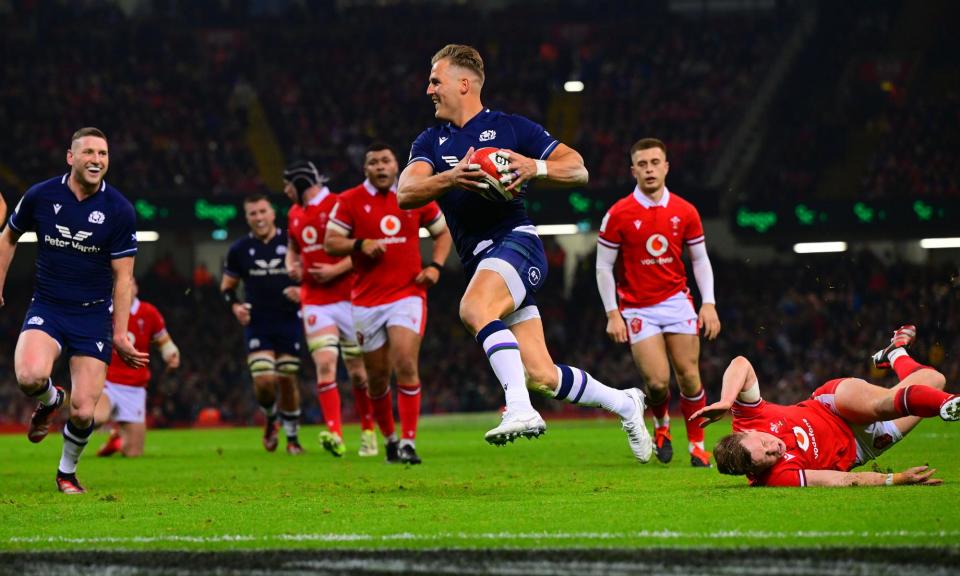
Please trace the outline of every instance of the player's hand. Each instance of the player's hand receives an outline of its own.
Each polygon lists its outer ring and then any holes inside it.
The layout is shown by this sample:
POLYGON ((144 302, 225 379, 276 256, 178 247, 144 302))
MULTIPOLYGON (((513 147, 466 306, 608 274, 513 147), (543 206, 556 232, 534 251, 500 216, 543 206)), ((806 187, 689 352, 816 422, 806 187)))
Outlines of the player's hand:
MULTIPOLYGON (((333 264, 319 263, 311 266, 307 271, 313 279, 319 283, 327 283, 339 276, 333 264)), ((366 246, 367 242, 364 243, 366 246)))
POLYGON ((241 326, 246 326, 250 323, 251 315, 250 311, 252 306, 248 303, 234 303, 231 308, 233 313, 241 326))
POLYGON ((728 412, 732 405, 730 402, 718 401, 699 410, 692 415, 688 420, 692 422, 699 418, 705 419, 699 424, 702 429, 713 423, 718 421, 728 412))
POLYGON ((924 465, 910 468, 900 473, 900 482, 896 482, 899 484, 924 485, 939 485, 943 483, 942 479, 936 478, 932 478, 932 475, 936 473, 936 469, 924 465))
POLYGON ((432 287, 438 283, 440 275, 440 271, 431 266, 421 269, 415 280, 415 284, 428 288, 432 287))
POLYGON ((289 286, 283 290, 283 295, 289 300, 296 303, 300 303, 300 290, 298 286, 289 286))
POLYGON ((698 330, 702 330, 704 336, 709 340, 715 340, 719 333, 721 328, 719 319, 717 314, 715 305, 710 303, 703 303, 698 316, 698 330))
POLYGON ((607 313, 608 321, 607 320, 606 332, 608 336, 613 342, 622 344, 628 342, 627 333, 627 328, 624 320, 619 311, 620 310, 613 310, 607 313))
POLYGON ((378 258, 385 253, 386 247, 381 240, 365 239, 362 243, 361 248, 361 252, 368 257, 374 259, 378 258))
POLYGON ((166 372, 170 373, 174 371, 179 368, 180 364, 180 354, 178 350, 172 354, 166 361, 166 372))
POLYGON ((500 158, 508 162, 507 165, 498 167, 498 171, 503 175, 499 180, 506 185, 506 191, 516 194, 524 183, 535 178, 536 178, 536 161, 526 157, 516 152, 506 149, 501 149, 495 154, 500 158))
POLYGON ((299 263, 297 263, 288 267, 288 276, 294 281, 298 283, 302 281, 302 265, 299 263))
POLYGON ((123 362, 132 368, 140 368, 148 365, 150 358, 149 353, 138 351, 130 342, 126 333, 118 336, 113 339, 113 345, 114 349, 120 357, 123 362))
POLYGON ((444 172, 450 180, 451 187, 458 187, 473 192, 481 192, 489 189, 489 184, 484 182, 485 174, 480 168, 480 164, 470 164, 469 160, 474 151, 474 147, 470 147, 460 162, 450 170, 444 172))

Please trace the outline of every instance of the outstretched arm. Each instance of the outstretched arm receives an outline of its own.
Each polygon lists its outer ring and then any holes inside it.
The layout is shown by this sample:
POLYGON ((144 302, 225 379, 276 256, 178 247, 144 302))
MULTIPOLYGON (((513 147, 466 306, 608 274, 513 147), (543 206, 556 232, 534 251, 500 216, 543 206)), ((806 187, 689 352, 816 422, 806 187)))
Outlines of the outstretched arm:
POLYGON ((736 399, 744 403, 755 403, 761 399, 757 377, 751 364, 744 356, 738 356, 731 361, 723 375, 721 397, 719 401, 707 406, 693 414, 690 418, 691 422, 698 418, 705 418, 700 427, 705 427, 723 417, 732 406, 736 399))
POLYGON ((804 474, 806 478, 807 486, 838 487, 857 486, 928 485, 938 485, 943 483, 941 479, 931 477, 937 470, 926 466, 911 467, 902 472, 896 473, 860 472, 846 472, 830 470, 805 470, 804 474))

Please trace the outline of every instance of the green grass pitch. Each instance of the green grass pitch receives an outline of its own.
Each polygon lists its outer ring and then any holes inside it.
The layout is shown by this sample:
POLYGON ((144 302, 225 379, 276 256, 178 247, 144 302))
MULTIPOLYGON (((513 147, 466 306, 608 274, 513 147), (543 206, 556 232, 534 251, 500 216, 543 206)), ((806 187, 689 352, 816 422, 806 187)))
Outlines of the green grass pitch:
MULTIPOLYGON (((485 445, 482 434, 498 420, 493 414, 423 418, 418 443, 423 466, 387 465, 381 457, 362 459, 356 456, 357 427, 347 427, 348 456, 337 461, 316 444, 317 428, 305 427, 301 436, 308 453, 298 458, 286 455, 282 446, 272 455, 261 449, 259 428, 149 431, 146 456, 140 459, 96 458, 94 453, 106 435, 95 434, 78 472, 89 493, 70 497, 56 493, 54 477, 62 440, 57 434, 35 446, 22 435, 0 437, 0 551, 91 549, 136 550, 188 549, 197 550, 304 548, 561 548, 895 546, 935 546, 954 549, 960 539, 960 426, 930 420, 878 461, 880 468, 897 470, 925 463, 937 467, 946 484, 939 487, 890 487, 835 489, 748 489, 743 478, 723 477, 714 470, 692 469, 684 456, 685 434, 678 419, 673 420, 676 457, 670 465, 635 463, 616 420, 553 420, 545 437, 497 448, 485 445)), ((708 428, 708 446, 729 429, 729 423, 708 428)))

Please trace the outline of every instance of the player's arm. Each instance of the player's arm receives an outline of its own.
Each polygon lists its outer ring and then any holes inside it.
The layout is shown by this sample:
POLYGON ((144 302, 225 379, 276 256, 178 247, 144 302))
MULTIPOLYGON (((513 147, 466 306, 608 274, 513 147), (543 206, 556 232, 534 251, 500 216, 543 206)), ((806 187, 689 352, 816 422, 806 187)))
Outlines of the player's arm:
POLYGON ((412 209, 421 207, 442 196, 452 188, 461 188, 475 192, 488 189, 489 185, 483 181, 484 173, 480 168, 479 164, 470 164, 469 159, 475 150, 471 147, 457 165, 449 170, 436 174, 432 165, 425 161, 413 161, 404 169, 399 178, 397 196, 400 209, 412 209))
POLYGON ((703 334, 707 339, 712 340, 716 338, 721 328, 715 305, 714 284, 714 276, 704 240, 688 246, 693 272, 701 297, 701 307, 698 317, 698 328, 703 330, 703 334))
POLYGON ((703 408, 692 415, 688 420, 693 421, 698 418, 704 418, 700 425, 704 427, 722 418, 733 405, 735 400, 746 404, 755 404, 761 400, 758 381, 755 371, 750 362, 744 356, 737 356, 730 363, 724 373, 722 383, 721 396, 720 400, 703 408))
POLYGON ((511 192, 527 181, 535 179, 544 179, 565 186, 584 185, 588 182, 589 174, 582 157, 577 151, 564 144, 559 143, 545 160, 537 160, 528 158, 514 151, 504 150, 498 151, 498 156, 508 160, 508 164, 499 170, 512 178, 504 182, 510 182, 506 189, 511 192))
POLYGON ((20 233, 15 230, 9 225, 0 232, 0 307, 4 306, 3 292, 3 288, 5 284, 5 279, 15 252, 20 233))
POLYGON ((620 249, 606 246, 598 241, 596 263, 596 277, 597 285, 607 318, 607 324, 606 331, 609 338, 615 343, 626 343, 628 339, 626 325, 619 311, 616 293, 616 284, 613 269, 620 249))
POLYGON ((332 264, 313 264, 307 271, 316 282, 320 283, 326 283, 331 281, 348 272, 353 269, 352 259, 348 256, 332 264))
POLYGON ((167 331, 164 328, 161 332, 154 336, 152 340, 152 344, 157 347, 166 365, 168 370, 174 370, 180 366, 180 353, 178 348, 167 331))
MULTIPOLYGON (((329 220, 326 229, 324 240, 324 251, 333 256, 346 256, 356 253, 361 253, 371 258, 377 258, 385 252, 385 246, 378 240, 372 239, 352 238, 350 230, 342 226, 333 220, 329 220)), ((352 260, 348 258, 350 262, 352 267, 352 260)))
POLYGON ((149 353, 138 351, 128 339, 128 324, 133 297, 133 279, 134 257, 128 257, 112 258, 111 263, 113 271, 113 345, 121 359, 128 365, 134 368, 138 368, 149 364, 149 353))
POLYGON ((865 486, 922 485, 938 485, 943 483, 941 479, 931 477, 936 473, 936 469, 925 466, 918 466, 896 473, 860 472, 848 472, 829 470, 803 470, 807 486, 834 487, 865 486))
POLYGON ((242 326, 246 326, 250 321, 250 306, 240 300, 237 290, 240 282, 239 278, 230 274, 225 271, 221 280, 220 291, 227 305, 231 312, 242 326))
POLYGON ((433 243, 432 249, 431 262, 421 270, 415 280, 417 284, 432 287, 439 281, 440 272, 450 252, 452 245, 452 237, 446 224, 444 216, 441 212, 436 219, 426 227, 431 236, 433 243))
POLYGON ((302 278, 302 273, 301 252, 298 244, 291 235, 288 239, 288 244, 287 251, 285 255, 285 266, 291 279, 297 282, 301 282, 302 278))
POLYGON ((3 229, 6 222, 7 209, 7 205, 4 198, 0 193, 0 230, 3 229))

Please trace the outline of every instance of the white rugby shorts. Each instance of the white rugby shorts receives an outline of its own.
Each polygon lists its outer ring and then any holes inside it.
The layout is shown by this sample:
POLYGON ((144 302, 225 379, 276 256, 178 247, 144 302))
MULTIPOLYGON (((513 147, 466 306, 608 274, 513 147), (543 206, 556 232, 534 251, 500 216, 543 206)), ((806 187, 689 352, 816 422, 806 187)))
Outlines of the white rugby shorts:
POLYGON ((302 305, 302 311, 303 323, 305 332, 309 340, 310 335, 321 329, 336 326, 340 333, 340 341, 352 345, 355 341, 355 333, 352 315, 351 303, 347 300, 324 305, 302 305))
POLYGON ((685 289, 655 305, 641 308, 625 308, 621 313, 626 323, 630 344, 634 344, 659 333, 698 334, 697 314, 694 308, 692 298, 685 289))
POLYGON ((117 422, 144 423, 145 418, 147 391, 144 387, 124 385, 105 381, 104 392, 112 404, 111 415, 112 419, 117 422))
POLYGON ((424 333, 426 318, 426 304, 425 299, 419 296, 409 296, 387 304, 369 307, 353 306, 353 322, 359 344, 364 352, 368 352, 379 349, 387 343, 387 327, 398 326, 406 328, 417 333, 422 337, 424 333))

